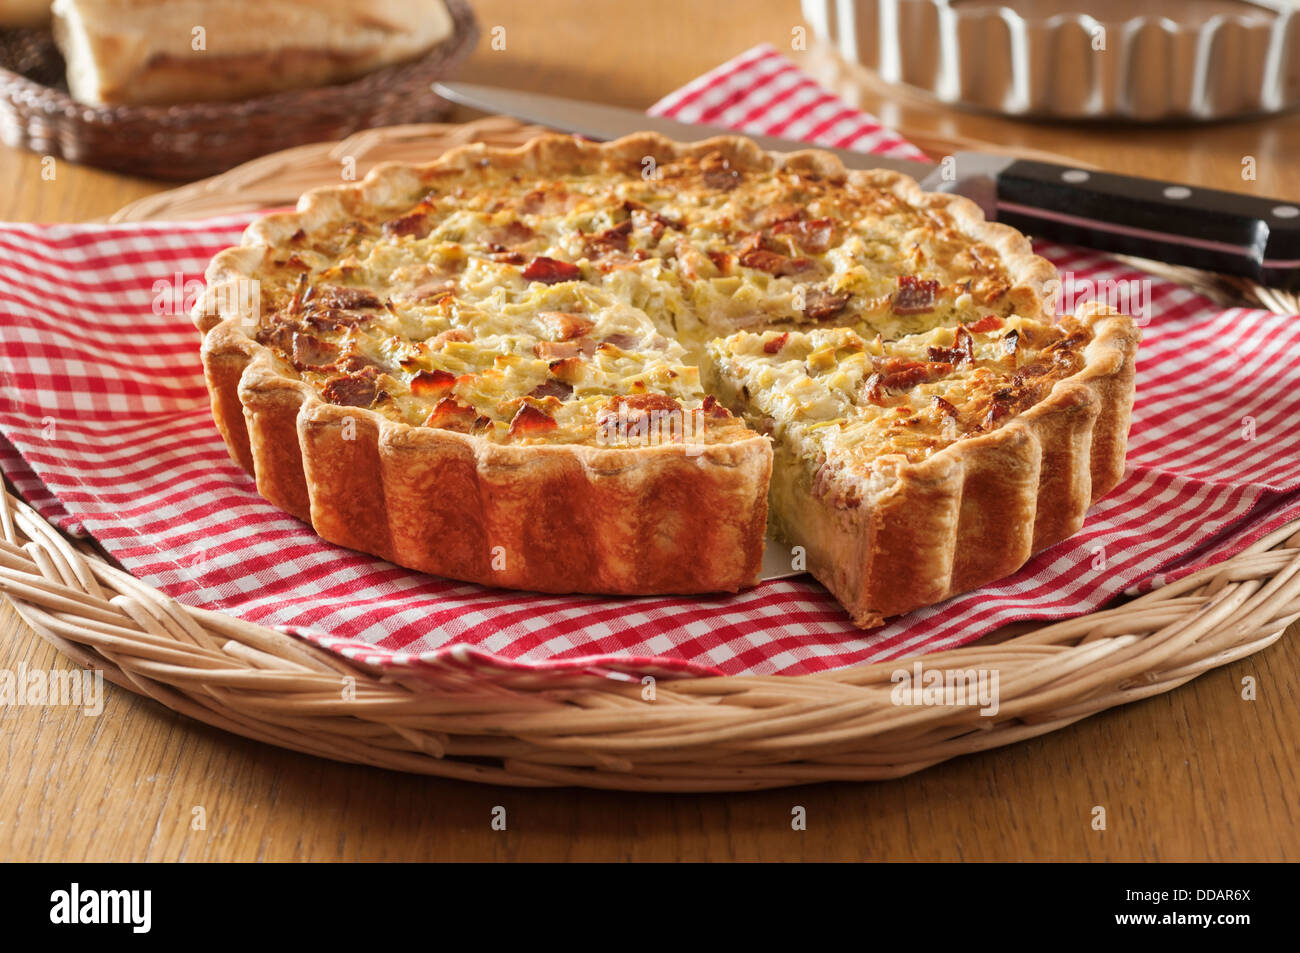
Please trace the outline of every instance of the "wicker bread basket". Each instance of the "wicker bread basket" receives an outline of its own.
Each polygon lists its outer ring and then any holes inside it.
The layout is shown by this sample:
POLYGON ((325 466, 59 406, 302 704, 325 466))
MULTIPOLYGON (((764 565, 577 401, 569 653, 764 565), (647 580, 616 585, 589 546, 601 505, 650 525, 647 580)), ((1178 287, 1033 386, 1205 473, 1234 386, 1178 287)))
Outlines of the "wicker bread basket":
POLYGON ((63 61, 48 29, 0 29, 0 138, 5 144, 131 175, 184 181, 214 174, 261 155, 304 144, 341 139, 361 129, 442 118, 451 106, 431 93, 431 83, 449 75, 472 50, 479 36, 478 24, 465 0, 445 0, 453 25, 452 35, 417 59, 384 68, 345 84, 281 92, 239 101, 157 106, 90 106, 75 102, 67 92, 63 61))
MULTIPOLYGON (((986 750, 1055 731, 1103 710, 1160 694, 1271 645, 1300 617, 1300 521, 1281 527, 1234 557, 1135 599, 1083 616, 1048 625, 1021 623, 956 650, 799 677, 757 676, 661 679, 656 685, 592 677, 442 668, 417 678, 366 668, 261 625, 180 603, 125 573, 90 542, 65 537, 6 486, 0 493, 0 590, 33 629, 77 664, 104 671, 105 679, 197 720, 265 743, 333 759, 437 776, 515 786, 571 786, 644 791, 731 791, 839 780, 860 781, 899 777, 959 755, 986 750), (928 671, 994 670, 1000 675, 999 712, 986 718, 974 703, 901 706, 892 701, 893 672, 919 663, 928 671)), ((341 144, 302 147, 284 156, 268 156, 209 181, 141 200, 113 217, 118 221, 185 218, 286 205, 302 190, 337 179, 339 155, 355 156, 359 174, 378 160, 429 158, 465 142, 522 143, 538 131, 495 117, 460 126, 432 125, 366 131, 341 144)))

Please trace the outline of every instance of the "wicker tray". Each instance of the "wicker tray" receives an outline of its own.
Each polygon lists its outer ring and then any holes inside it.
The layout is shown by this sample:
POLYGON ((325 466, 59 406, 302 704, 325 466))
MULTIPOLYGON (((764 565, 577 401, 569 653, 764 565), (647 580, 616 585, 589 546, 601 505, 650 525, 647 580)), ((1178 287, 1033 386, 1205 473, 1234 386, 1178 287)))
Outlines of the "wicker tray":
MULTIPOLYGON (((387 677, 269 629, 171 600, 118 568, 93 545, 65 537, 8 490, 0 495, 0 589, 36 632, 81 665, 104 670, 106 679, 191 717, 241 735, 322 757, 432 775, 519 786, 573 785, 627 790, 727 791, 837 780, 872 780, 901 776, 953 757, 1041 735, 1108 708, 1159 694, 1274 643, 1300 615, 1300 521, 1282 528, 1231 559, 1119 606, 1051 625, 1011 627, 970 646, 918 658, 925 668, 998 671, 1000 711, 989 719, 974 704, 901 707, 891 703, 892 673, 917 661, 889 662, 801 677, 755 676, 663 680, 653 687, 593 678, 508 674, 488 680, 467 672, 433 671, 425 679, 387 677)), ((339 156, 354 156, 360 173, 378 158, 423 159, 465 141, 520 142, 534 131, 496 117, 463 126, 425 126, 367 132, 337 146, 318 146, 264 159, 216 179, 136 202, 116 220, 194 216, 286 204, 305 187, 337 179, 339 156)))
POLYGON ((303 144, 337 140, 361 129, 430 120, 445 116, 452 106, 430 92, 433 81, 449 76, 475 46, 480 31, 466 0, 445 0, 453 22, 453 35, 417 59, 378 70, 344 84, 275 93, 239 101, 160 106, 88 106, 74 101, 67 92, 63 61, 48 29, 0 29, 0 142, 131 175, 171 180, 190 180, 220 172, 261 155, 303 144))

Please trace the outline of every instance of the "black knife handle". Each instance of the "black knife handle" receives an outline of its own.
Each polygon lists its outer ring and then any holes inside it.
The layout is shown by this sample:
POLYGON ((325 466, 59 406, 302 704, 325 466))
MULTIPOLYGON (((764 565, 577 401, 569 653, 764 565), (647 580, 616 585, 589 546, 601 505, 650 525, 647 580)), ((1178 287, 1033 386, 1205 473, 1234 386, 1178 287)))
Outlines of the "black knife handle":
POLYGON ((1300 288, 1300 201, 1283 201, 1027 160, 1016 160, 1000 171, 997 176, 997 219, 1036 237, 1252 278, 1268 286, 1290 289, 1300 288))

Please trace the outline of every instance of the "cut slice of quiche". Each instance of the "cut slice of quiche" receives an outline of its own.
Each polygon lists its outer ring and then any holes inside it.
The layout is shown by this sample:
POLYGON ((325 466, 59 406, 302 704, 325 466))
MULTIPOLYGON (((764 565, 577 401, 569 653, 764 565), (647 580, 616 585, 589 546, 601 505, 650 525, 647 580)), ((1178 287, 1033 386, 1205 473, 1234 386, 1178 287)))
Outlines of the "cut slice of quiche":
POLYGON ((865 627, 1007 575, 1040 549, 1076 532, 1090 503, 1111 489, 1122 476, 1136 334, 1128 318, 1102 311, 1089 311, 1054 323, 996 315, 891 341, 864 338, 851 329, 743 332, 709 345, 714 391, 760 432, 770 434, 776 447, 770 501, 772 526, 787 542, 804 547, 808 568, 846 607, 857 624, 865 627))
MULTIPOLYGON (((896 172, 849 172, 827 152, 771 155, 738 136, 684 145, 647 133, 604 145, 548 135, 515 150, 467 145, 426 166, 382 165, 361 182, 309 192, 294 212, 265 215, 208 267, 208 291, 195 310, 215 419, 235 461, 254 475, 259 492, 328 539, 415 569, 491 585, 555 592, 644 593, 735 591, 759 579, 771 483, 779 527, 790 538, 815 539, 817 571, 864 625, 921 595, 867 607, 844 580, 882 571, 879 536, 868 550, 847 548, 875 498, 852 474, 885 472, 895 457, 920 474, 976 473, 985 455, 959 466, 952 461, 996 441, 1004 460, 1036 412, 1077 433, 1073 452, 1046 447, 1032 544, 1044 545, 1077 527, 1089 496, 1113 480, 1132 395, 1132 350, 1057 345, 1048 375, 1030 382, 1027 356, 1049 353, 1052 269, 1014 229, 984 221, 976 207, 961 197, 929 194, 896 172), (770 436, 785 390, 807 396, 797 437, 770 436), (994 392, 983 437, 972 430, 975 395, 1005 379, 994 392), (751 372, 777 376, 742 401, 726 381, 751 372), (839 439, 810 481, 798 457, 839 439), (720 384, 701 381, 701 371, 712 345, 720 384), (936 401, 903 414, 904 397, 923 393, 936 401), (1077 377, 1104 407, 1084 411, 1077 377), (754 345, 764 357, 748 363, 743 352, 754 345), (911 459, 934 439, 929 457, 911 459)), ((908 495, 909 523, 888 522, 898 552, 938 550, 954 541, 938 527, 951 500, 937 490, 928 498, 908 495)), ((938 575, 915 592, 946 592, 989 574, 956 554, 898 570, 938 575)), ((996 523, 1024 481, 1013 467, 1001 495, 978 501, 969 477, 963 520, 996 523)), ((1026 556, 1012 533, 995 562, 1006 572, 1026 556)), ((1079 334, 1095 335, 1091 318, 1079 318, 1079 334)))

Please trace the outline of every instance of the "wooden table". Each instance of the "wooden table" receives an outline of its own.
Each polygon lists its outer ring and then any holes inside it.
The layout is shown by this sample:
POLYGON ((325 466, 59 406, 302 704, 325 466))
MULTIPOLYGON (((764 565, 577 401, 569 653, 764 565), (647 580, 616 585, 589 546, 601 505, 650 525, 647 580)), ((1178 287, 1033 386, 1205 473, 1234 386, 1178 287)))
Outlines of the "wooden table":
MULTIPOLYGON (((1106 713, 1044 738, 942 765, 894 783, 834 784, 742 795, 650 796, 573 790, 529 791, 474 786, 321 761, 223 734, 110 685, 99 718, 60 708, 0 708, 0 860, 678 859, 1109 859, 1300 859, 1300 725, 1293 700, 1300 695, 1300 669, 1293 632, 1266 651, 1206 675, 1179 690, 1106 713), (508 831, 493 831, 490 814, 497 804, 508 808, 508 831), (807 808, 807 831, 791 831, 791 808, 807 808), (1243 701, 1241 681, 1251 675, 1258 684, 1258 700, 1243 701), (1091 829, 1093 806, 1106 806, 1107 830, 1091 829), (191 831, 192 811, 203 806, 208 829, 191 831)), ((762 41, 787 50, 800 19, 796 0, 700 4, 662 0, 652 6, 561 0, 532 4, 476 0, 486 38, 493 26, 505 27, 505 50, 482 45, 463 74, 466 79, 641 107, 732 55, 762 41)), ((1054 151, 1117 170, 1300 200, 1300 116, 1199 127, 1142 128, 1019 123, 934 107, 909 97, 868 94, 867 103, 906 132, 964 136, 1054 151), (1244 157, 1255 157, 1256 182, 1240 177, 1244 157)), ((0 220, 78 220, 99 217, 162 186, 58 162, 53 182, 42 179, 39 157, 0 149, 0 220)), ((0 609, 0 668, 68 666, 4 605, 0 609)))

